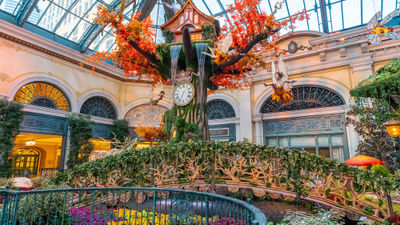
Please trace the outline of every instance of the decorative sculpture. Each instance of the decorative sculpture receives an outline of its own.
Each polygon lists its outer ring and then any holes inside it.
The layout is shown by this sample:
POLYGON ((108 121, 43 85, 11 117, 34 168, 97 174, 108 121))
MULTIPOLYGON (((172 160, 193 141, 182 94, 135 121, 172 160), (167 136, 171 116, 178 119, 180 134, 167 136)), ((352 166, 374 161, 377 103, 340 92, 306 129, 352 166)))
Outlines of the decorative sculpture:
POLYGON ((165 95, 164 87, 162 82, 158 82, 152 89, 152 94, 150 98, 150 103, 153 105, 157 105, 160 100, 162 100, 165 95))
POLYGON ((366 26, 366 27, 368 31, 364 33, 352 36, 346 38, 342 38, 337 41, 342 42, 349 39, 350 39, 362 36, 367 35, 368 41, 372 44, 377 45, 381 43, 381 40, 380 35, 383 35, 382 34, 391 39, 400 39, 400 34, 393 32, 393 28, 384 26, 384 25, 390 21, 395 17, 400 15, 400 8, 395 10, 388 15, 378 23, 379 19, 382 15, 382 11, 378 11, 372 18, 366 26))
POLYGON ((274 100, 278 102, 282 102, 285 104, 291 101, 293 96, 291 89, 292 83, 296 81, 297 79, 293 80, 289 80, 288 77, 287 72, 285 68, 284 63, 281 57, 279 57, 277 68, 278 69, 276 72, 276 67, 274 61, 272 61, 272 82, 268 83, 264 83, 265 86, 272 86, 274 90, 274 92, 272 95, 272 100, 274 100))
POLYGON ((213 59, 215 63, 219 65, 228 59, 228 57, 229 51, 233 41, 231 32, 230 34, 229 32, 225 37, 221 38, 220 40, 216 42, 216 47, 214 48, 209 47, 211 54, 204 52, 202 53, 209 56, 213 59))

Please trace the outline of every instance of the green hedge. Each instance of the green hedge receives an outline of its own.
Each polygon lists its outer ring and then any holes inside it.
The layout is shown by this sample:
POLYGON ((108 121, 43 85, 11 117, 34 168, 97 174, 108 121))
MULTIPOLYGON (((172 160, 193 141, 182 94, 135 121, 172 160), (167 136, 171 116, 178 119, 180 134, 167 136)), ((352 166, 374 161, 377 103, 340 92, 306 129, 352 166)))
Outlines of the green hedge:
POLYGON ((364 97, 379 98, 384 99, 388 97, 388 95, 400 95, 400 59, 393 59, 391 62, 377 70, 376 73, 372 74, 370 77, 363 81, 355 88, 350 92, 351 95, 357 97, 364 97))

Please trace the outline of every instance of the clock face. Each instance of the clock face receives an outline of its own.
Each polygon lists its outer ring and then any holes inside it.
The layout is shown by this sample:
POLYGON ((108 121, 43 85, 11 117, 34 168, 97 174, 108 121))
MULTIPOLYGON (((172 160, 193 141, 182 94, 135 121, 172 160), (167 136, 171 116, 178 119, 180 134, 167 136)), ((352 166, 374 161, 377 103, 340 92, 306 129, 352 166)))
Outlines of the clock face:
POLYGON ((173 98, 176 105, 183 106, 184 106, 190 103, 192 100, 194 96, 194 88, 192 84, 190 83, 181 83, 176 86, 174 90, 174 98, 173 98))

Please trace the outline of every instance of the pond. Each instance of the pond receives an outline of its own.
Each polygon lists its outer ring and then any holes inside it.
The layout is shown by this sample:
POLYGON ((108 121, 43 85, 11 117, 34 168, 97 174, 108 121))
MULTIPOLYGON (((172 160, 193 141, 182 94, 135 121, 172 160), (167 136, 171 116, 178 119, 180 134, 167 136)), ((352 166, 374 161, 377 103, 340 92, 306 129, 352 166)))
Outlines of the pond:
POLYGON ((290 212, 300 211, 308 214, 312 214, 315 213, 311 210, 306 208, 305 206, 293 204, 294 203, 289 203, 282 201, 274 201, 270 200, 272 201, 256 201, 252 202, 252 206, 253 205, 260 209, 266 216, 268 221, 275 222, 273 223, 278 223, 290 212))

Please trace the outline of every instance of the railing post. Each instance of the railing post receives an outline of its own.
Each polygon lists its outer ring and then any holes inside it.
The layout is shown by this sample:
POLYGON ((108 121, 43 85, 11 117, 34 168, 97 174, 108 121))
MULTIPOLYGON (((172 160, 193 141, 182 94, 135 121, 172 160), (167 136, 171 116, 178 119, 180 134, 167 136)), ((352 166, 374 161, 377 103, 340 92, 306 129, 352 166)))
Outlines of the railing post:
POLYGON ((18 212, 20 197, 21 187, 19 187, 18 190, 16 197, 15 203, 14 216, 13 221, 13 225, 16 225, 18 216, 18 212))
POLYGON ((6 188, 5 195, 3 201, 3 205, 1 217, 1 224, 5 224, 6 220, 6 215, 5 217, 6 211, 6 210, 8 207, 8 195, 9 185, 7 185, 6 188))
POLYGON ((96 184, 93 185, 94 189, 92 191, 92 196, 91 194, 92 199, 91 204, 91 212, 90 223, 93 224, 94 209, 95 199, 95 192, 96 184))
POLYGON ((155 216, 156 200, 156 194, 157 196, 156 189, 157 186, 158 185, 154 184, 153 195, 153 208, 152 223, 154 225, 155 223, 155 216))
MULTIPOLYGON (((209 219, 209 206, 208 195, 205 195, 206 208, 206 212, 205 216, 206 218, 205 222, 206 220, 205 224, 208 224, 209 222, 208 223, 209 219)), ((209 193, 208 187, 206 190, 207 193, 209 193)))
MULTIPOLYGON (((251 217, 251 213, 253 213, 247 209, 246 210, 246 225, 247 223, 251 223, 253 222, 251 217)), ((248 204, 251 204, 251 198, 247 198, 246 200, 248 204)))
POLYGON ((386 193, 387 203, 387 207, 389 212, 389 216, 392 217, 394 216, 393 205, 391 197, 389 193, 386 193))

